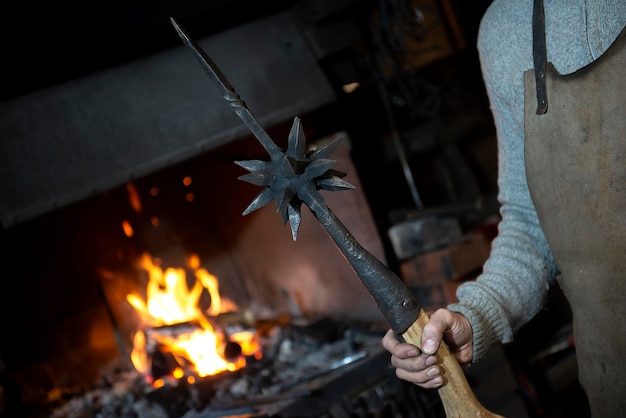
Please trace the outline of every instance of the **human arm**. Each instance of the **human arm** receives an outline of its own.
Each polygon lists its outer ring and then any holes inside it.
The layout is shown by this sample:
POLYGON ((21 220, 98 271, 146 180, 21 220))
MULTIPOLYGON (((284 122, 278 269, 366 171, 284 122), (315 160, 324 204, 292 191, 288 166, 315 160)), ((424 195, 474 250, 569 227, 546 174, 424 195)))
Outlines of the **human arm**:
MULTIPOLYGON (((502 9, 503 2, 495 2, 487 12, 481 23, 478 44, 483 75, 495 123, 498 142, 498 182, 501 220, 498 227, 498 236, 494 239, 490 256, 477 280, 464 284, 457 292, 459 302, 448 306, 447 310, 437 311, 426 325, 422 345, 430 334, 425 331, 429 328, 436 343, 444 338, 461 364, 479 361, 493 344, 510 342, 515 331, 542 309, 550 287, 554 283, 558 271, 540 227, 526 183, 523 156, 523 71, 532 67, 532 59, 530 34, 520 28, 530 28, 530 16, 508 16, 502 9), (522 23, 517 29, 520 33, 512 33, 521 19, 522 23), (453 340, 456 334, 462 335, 463 340, 453 340), (463 331, 455 332, 461 326, 463 331)), ((436 387, 442 382, 436 377, 441 368, 430 363, 434 361, 425 348, 425 354, 417 355, 420 350, 413 350, 387 335, 382 343, 392 354, 392 363, 396 367, 398 376, 426 388, 436 387)))

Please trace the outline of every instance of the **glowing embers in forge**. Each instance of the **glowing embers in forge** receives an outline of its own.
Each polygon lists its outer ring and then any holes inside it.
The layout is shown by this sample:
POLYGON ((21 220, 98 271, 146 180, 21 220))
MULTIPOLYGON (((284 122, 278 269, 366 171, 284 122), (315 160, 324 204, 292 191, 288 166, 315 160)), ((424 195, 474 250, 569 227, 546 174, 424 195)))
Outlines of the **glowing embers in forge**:
POLYGON ((155 387, 162 386, 167 379, 185 379, 189 383, 193 383, 196 379, 225 372, 232 372, 246 366, 246 357, 261 357, 261 351, 255 331, 246 330, 241 325, 222 324, 219 319, 222 314, 236 312, 237 307, 233 302, 220 298, 217 278, 201 267, 197 256, 190 256, 187 261, 188 267, 193 271, 195 280, 193 286, 189 287, 185 268, 168 268, 164 271, 159 265, 159 260, 153 260, 149 254, 143 254, 139 261, 139 267, 147 272, 148 278, 145 300, 137 294, 127 294, 127 300, 140 316, 142 325, 134 336, 131 357, 133 365, 155 387), (211 302, 209 308, 204 311, 201 307, 200 300, 203 292, 208 292, 211 302))

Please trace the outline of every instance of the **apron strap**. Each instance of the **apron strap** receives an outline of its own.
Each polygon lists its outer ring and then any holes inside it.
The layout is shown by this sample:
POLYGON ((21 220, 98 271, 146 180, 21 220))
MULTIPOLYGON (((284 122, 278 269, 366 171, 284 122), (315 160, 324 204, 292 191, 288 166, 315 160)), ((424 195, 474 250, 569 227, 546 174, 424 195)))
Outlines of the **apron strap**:
POLYGON ((533 61, 536 86, 537 104, 536 114, 541 115, 547 112, 548 105, 546 83, 547 52, 545 30, 545 17, 543 4, 543 0, 534 0, 533 11, 533 21, 532 25, 533 35, 533 61))

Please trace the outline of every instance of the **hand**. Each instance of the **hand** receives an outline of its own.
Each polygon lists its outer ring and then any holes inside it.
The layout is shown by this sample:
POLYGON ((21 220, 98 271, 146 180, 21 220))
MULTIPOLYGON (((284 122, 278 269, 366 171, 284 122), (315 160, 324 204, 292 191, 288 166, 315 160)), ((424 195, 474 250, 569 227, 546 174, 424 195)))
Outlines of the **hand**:
POLYGON ((396 369, 397 377, 426 389, 440 388, 444 381, 441 368, 437 363, 436 352, 443 338, 452 353, 456 357, 460 364, 466 364, 471 362, 473 355, 473 333, 470 323, 463 315, 444 309, 439 309, 433 313, 424 327, 422 335, 422 351, 412 344, 400 342, 392 330, 389 330, 383 338, 382 343, 383 347, 391 353, 391 363, 396 369))

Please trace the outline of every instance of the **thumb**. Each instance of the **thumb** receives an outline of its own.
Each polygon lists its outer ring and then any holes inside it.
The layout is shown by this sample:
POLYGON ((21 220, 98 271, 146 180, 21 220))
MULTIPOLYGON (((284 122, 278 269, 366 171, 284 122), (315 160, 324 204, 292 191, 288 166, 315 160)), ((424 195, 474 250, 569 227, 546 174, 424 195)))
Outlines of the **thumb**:
POLYGON ((451 325, 451 316, 447 310, 443 309, 439 309, 431 315, 429 321, 425 324, 422 335, 422 351, 426 354, 431 355, 435 354, 443 338, 443 334, 451 325))

